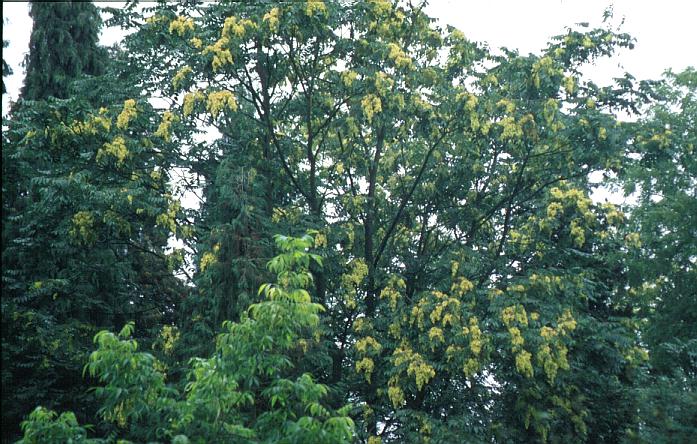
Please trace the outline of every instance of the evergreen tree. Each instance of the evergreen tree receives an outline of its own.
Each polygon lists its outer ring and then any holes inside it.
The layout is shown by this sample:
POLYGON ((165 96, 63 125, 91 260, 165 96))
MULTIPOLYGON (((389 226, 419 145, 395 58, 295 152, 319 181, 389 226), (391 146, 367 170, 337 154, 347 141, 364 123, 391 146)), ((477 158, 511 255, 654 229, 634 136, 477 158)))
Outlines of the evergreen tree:
POLYGON ((64 99, 70 97, 69 90, 71 82, 83 75, 99 75, 105 72, 106 51, 98 46, 99 37, 102 21, 98 10, 92 2, 79 1, 49 2, 30 2, 30 16, 34 22, 29 44, 29 50, 25 62, 27 72, 21 92, 21 97, 27 100, 37 100, 53 97, 64 99))
MULTIPOLYGON (((174 153, 168 135, 176 121, 161 121, 148 102, 139 99, 139 92, 127 75, 128 60, 118 51, 111 54, 114 64, 97 68, 87 63, 81 68, 68 70, 57 53, 64 49, 56 40, 43 47, 37 42, 31 49, 44 55, 28 59, 46 62, 41 68, 57 74, 45 86, 29 79, 21 99, 4 124, 2 154, 3 166, 2 289, 3 346, 2 353, 3 438, 18 434, 20 421, 38 403, 48 408, 73 409, 81 421, 94 422, 96 408, 88 391, 90 383, 80 375, 94 334, 103 327, 111 328, 129 321, 137 321, 150 345, 164 323, 173 321, 173 313, 184 292, 173 273, 182 259, 178 252, 165 253, 168 240, 176 231, 178 205, 172 197, 168 174, 174 153), (90 75, 105 70, 104 76, 85 76, 85 68, 90 75), (71 95, 67 100, 55 97, 71 95), (60 64, 51 69, 52 61, 60 64)), ((33 15, 36 20, 65 18, 63 33, 77 37, 94 36, 94 44, 100 22, 86 11, 96 11, 93 4, 36 4, 33 15), (77 32, 69 12, 75 7, 81 24, 96 28, 77 32)), ((92 53, 101 54, 105 50, 94 47, 92 53)), ((40 68, 35 63, 29 70, 40 68)))
MULTIPOLYGON (((5 94, 7 92, 6 87, 4 80, 6 76, 12 75, 12 70, 6 61, 3 56, 2 61, 2 94, 5 94)), ((3 53, 5 47, 6 49, 9 45, 9 41, 5 40, 3 40, 3 53)))

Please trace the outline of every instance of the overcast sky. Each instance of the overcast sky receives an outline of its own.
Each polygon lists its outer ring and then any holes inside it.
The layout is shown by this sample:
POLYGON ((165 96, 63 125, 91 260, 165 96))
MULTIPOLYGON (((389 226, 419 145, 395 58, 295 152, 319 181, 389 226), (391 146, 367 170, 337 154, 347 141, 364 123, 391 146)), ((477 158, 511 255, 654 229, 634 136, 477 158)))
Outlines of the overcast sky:
MULTIPOLYGON (((697 15, 697 0, 616 0, 612 2, 604 0, 493 0, 432 0, 427 10, 429 14, 439 19, 442 25, 452 25, 460 29, 472 40, 488 42, 492 48, 505 47, 518 49, 523 53, 536 52, 545 46, 550 37, 562 33, 566 27, 579 22, 588 22, 592 25, 600 25, 603 12, 608 5, 614 4, 614 24, 619 24, 624 17, 623 31, 632 34, 637 40, 636 49, 623 51, 611 60, 604 60, 585 71, 596 83, 604 83, 626 71, 641 79, 658 78, 665 69, 681 70, 688 66, 697 66, 697 27, 694 22, 697 15)), ((14 75, 5 79, 9 93, 3 96, 3 115, 9 99, 16 99, 22 83, 23 73, 20 63, 27 51, 31 25, 27 2, 3 2, 3 40, 10 40, 10 46, 3 51, 3 57, 12 67, 14 75)), ((121 35, 118 29, 106 29, 102 36, 102 43, 111 44, 119 40, 121 35)))

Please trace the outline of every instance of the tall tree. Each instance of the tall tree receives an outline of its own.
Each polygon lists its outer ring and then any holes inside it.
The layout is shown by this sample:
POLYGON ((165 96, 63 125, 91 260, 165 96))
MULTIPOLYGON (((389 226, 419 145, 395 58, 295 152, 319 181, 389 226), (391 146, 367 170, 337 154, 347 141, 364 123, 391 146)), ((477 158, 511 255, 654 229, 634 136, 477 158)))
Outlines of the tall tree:
MULTIPOLYGON (((116 63, 98 68, 107 72, 99 77, 84 76, 87 66, 71 71, 60 65, 51 69, 51 60, 61 64, 60 47, 55 41, 30 50, 44 52, 48 59, 28 57, 48 63, 41 68, 55 73, 60 82, 47 84, 47 90, 33 80, 27 81, 22 98, 4 123, 2 155, 3 159, 2 304, 3 331, 2 370, 3 438, 16 436, 22 417, 29 413, 37 402, 48 407, 73 409, 81 421, 94 422, 96 407, 87 391, 90 383, 80 376, 93 334, 103 327, 112 328, 131 320, 138 322, 149 339, 157 336, 162 324, 170 320, 183 291, 173 273, 179 262, 178 253, 166 254, 167 239, 178 230, 175 221, 178 205, 172 196, 168 178, 173 150, 168 136, 173 120, 160 120, 128 78, 127 60, 117 51, 110 54, 116 63), (56 98, 70 94, 69 100, 56 98)), ((97 35, 99 22, 83 11, 96 11, 93 4, 35 4, 34 19, 63 17, 66 21, 53 24, 74 37, 97 35), (68 13, 74 6, 82 24, 96 27, 91 31, 76 31, 68 13), (47 14, 54 7, 56 15, 47 14)), ((95 54, 105 51, 94 47, 95 54)), ((93 75, 98 69, 88 68, 93 75)))
POLYGON ((697 433, 697 308, 697 157, 694 150, 697 145, 697 73, 693 67, 679 73, 668 72, 656 91, 661 99, 650 108, 640 123, 640 130, 628 150, 628 160, 620 180, 627 193, 638 197, 638 202, 632 210, 626 236, 636 244, 627 261, 632 295, 642 301, 642 338, 649 352, 648 374, 639 388, 642 400, 640 411, 643 424, 638 433, 642 440, 656 442, 687 442, 697 433))
MULTIPOLYGON (((244 196, 231 187, 231 169, 250 172, 246 190, 257 190, 249 204, 273 230, 305 225, 320 229, 327 241, 327 262, 315 281, 317 299, 328 307, 323 319, 324 343, 303 358, 337 393, 337 405, 350 398, 361 406, 361 437, 389 441, 448 438, 453 432, 476 439, 617 441, 632 424, 634 408, 630 393, 641 350, 631 323, 632 306, 626 297, 621 262, 612 252, 619 242, 617 209, 591 205, 588 173, 617 166, 633 127, 620 124, 612 113, 617 109, 635 110, 647 97, 629 75, 604 88, 580 78, 582 65, 632 44, 631 37, 604 29, 573 29, 555 39, 539 56, 493 55, 455 31, 434 28, 422 5, 373 1, 356 4, 313 2, 286 4, 159 5, 129 19, 144 24, 131 40, 152 89, 167 90, 177 104, 172 111, 191 126, 209 125, 224 135, 205 156, 223 176, 206 175, 207 198, 201 214, 212 215, 226 199, 230 203, 244 196), (600 393, 611 393, 614 401, 601 403, 600 393), (152 63, 156 58, 168 60, 166 65, 152 63), (611 409, 616 401, 627 408, 611 409)), ((237 252, 232 241, 250 230, 227 222, 226 217, 202 228, 211 240, 198 245, 199 276, 234 276, 226 264, 217 270, 210 265, 237 252), (235 235, 214 240, 220 227, 235 235)), ((217 294, 219 280, 202 281, 198 290, 203 300, 214 295, 234 301, 240 294, 217 294)), ((225 305, 207 305, 214 310, 195 318, 219 319, 225 305)), ((246 249, 243 257, 254 261, 264 249, 246 249)), ((235 203, 231 214, 243 214, 235 203)))
POLYGON ((98 75, 104 73, 107 53, 98 44, 102 21, 98 10, 92 2, 75 1, 57 2, 35 2, 30 2, 30 16, 34 22, 29 44, 29 51, 25 59, 26 75, 21 92, 21 97, 28 100, 37 100, 52 97, 65 99, 70 97, 69 88, 72 81, 83 75, 98 75))
MULTIPOLYGON (((7 92, 5 83, 4 78, 7 76, 12 75, 13 71, 9 65, 6 61, 4 57, 2 59, 2 94, 5 94, 7 92)), ((3 54, 4 52, 4 48, 7 48, 9 45, 9 41, 5 40, 3 40, 3 54)))

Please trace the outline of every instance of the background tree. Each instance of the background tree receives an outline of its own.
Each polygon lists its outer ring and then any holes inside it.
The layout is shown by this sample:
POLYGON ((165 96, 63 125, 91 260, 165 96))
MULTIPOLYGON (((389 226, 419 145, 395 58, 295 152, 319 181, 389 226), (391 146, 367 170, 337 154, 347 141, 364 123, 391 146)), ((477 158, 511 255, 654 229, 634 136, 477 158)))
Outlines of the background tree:
MULTIPOLYGON (((91 384, 80 376, 94 334, 101 328, 113 328, 133 319, 140 323, 151 344, 163 324, 171 320, 183 291, 173 273, 180 260, 177 253, 165 254, 168 238, 178 230, 175 221, 178 205, 172 198, 168 177, 172 146, 167 144, 170 121, 161 122, 150 106, 131 85, 117 62, 106 76, 83 78, 80 70, 62 71, 64 64, 53 71, 62 73, 60 87, 35 84, 31 74, 22 95, 42 100, 21 100, 4 123, 3 140, 3 222, 2 245, 3 271, 3 367, 2 376, 4 440, 18 434, 20 421, 37 403, 49 408, 72 409, 81 422, 94 422, 94 398, 86 392, 91 384), (54 96, 72 97, 64 100, 54 96)), ((69 15, 71 4, 42 4, 34 8, 36 20, 69 15), (52 6, 56 11, 55 17, 48 11, 52 6)), ((59 34, 77 26, 67 16, 65 21, 38 23, 37 28, 52 24, 67 28, 50 30, 59 34)), ((96 11, 91 4, 75 3, 75 16, 82 17, 84 11, 96 11)), ((98 21, 82 24, 96 27, 91 34, 84 29, 80 35, 98 35, 98 21)), ((52 44, 38 51, 59 51, 66 47, 52 44)), ((50 69, 50 59, 41 66, 32 65, 27 69, 50 69)), ((105 50, 93 48, 97 54, 105 50)))
POLYGON ((21 92, 21 97, 27 100, 38 100, 50 97, 65 99, 70 98, 69 87, 74 80, 83 75, 99 75, 105 72, 106 51, 98 45, 99 37, 102 21, 97 8, 92 2, 67 1, 65 2, 30 2, 30 16, 33 21, 32 33, 30 37, 29 50, 25 62, 27 72, 21 92))
MULTIPOLYGON (((5 77, 11 75, 13 72, 11 68, 7 63, 3 57, 2 62, 2 94, 5 94, 7 92, 6 87, 4 80, 5 77)), ((9 45, 9 41, 5 40, 3 40, 3 49, 8 47, 9 45)))
MULTIPOLYGON (((159 338, 146 334, 164 352, 160 359, 137 352, 126 328, 121 337, 101 332, 89 369, 101 380, 102 418, 127 439, 284 439, 314 439, 344 404, 351 403, 357 438, 363 442, 618 442, 647 439, 670 429, 677 440, 689 433, 693 360, 690 310, 686 305, 675 331, 679 338, 666 345, 663 304, 688 304, 694 268, 693 222, 674 216, 694 203, 691 155, 694 120, 691 70, 664 84, 635 80, 629 73, 602 87, 583 78, 582 70, 596 59, 633 46, 631 37, 606 27, 591 29, 582 23, 555 38, 538 54, 522 55, 506 49, 495 52, 468 40, 459 30, 436 28, 419 3, 374 0, 360 3, 341 2, 158 4, 110 11, 113 22, 134 31, 123 42, 128 61, 119 73, 145 96, 167 105, 158 120, 144 101, 123 101, 108 139, 96 144, 95 164, 112 166, 104 178, 123 167, 132 182, 94 180, 100 190, 133 186, 135 162, 158 167, 149 190, 164 190, 163 175, 180 176, 175 188, 199 197, 201 207, 181 212, 168 195, 147 194, 156 207, 154 226, 167 226, 155 246, 174 231, 182 236, 196 267, 185 303, 162 303, 154 313, 176 313, 176 328, 168 325, 159 338), (592 175, 602 172, 639 189, 643 197, 636 210, 591 201, 592 175), (296 233, 315 229, 314 243, 324 257, 323 268, 310 260, 308 239, 281 238, 283 254, 270 262, 279 284, 254 290, 269 277, 261 265, 272 256, 271 233, 296 233), (274 401, 273 394, 305 391, 314 398, 274 401), (109 371, 125 357, 134 366, 125 373, 109 371), (640 115, 653 109, 645 120, 622 122, 618 114, 640 115), (676 407, 663 417, 653 412, 669 403, 676 407), (313 293, 319 306, 309 305, 304 292, 313 293), (660 265, 656 271, 644 272, 655 257, 660 265), (650 230, 662 230, 654 245, 650 230), (656 190, 669 197, 657 203, 656 190), (664 392, 644 388, 652 382, 664 392), (680 358, 680 367, 666 364, 680 358)), ((68 234, 87 246, 103 225, 118 232, 126 225, 108 222, 101 213, 121 208, 110 200, 73 213, 68 234)), ((38 409, 24 427, 44 431, 57 417, 38 409)), ((131 226, 152 227, 153 220, 122 217, 131 226)), ((62 417, 61 428, 83 433, 70 417, 62 417)), ((22 237, 10 232, 6 238, 17 244, 22 237)), ((17 210, 18 218, 35 213, 17 210)), ((60 146, 58 139, 40 145, 60 146)), ((116 304, 133 304, 126 296, 116 304)))
POLYGON ((626 237, 637 245, 628 259, 630 293, 642 301, 642 338, 648 349, 650 358, 647 374, 639 387, 641 399, 639 437, 647 441, 664 442, 687 442, 697 433, 695 411, 697 404, 697 337, 694 327, 697 323, 695 287, 697 283, 697 219, 697 164, 694 153, 697 142, 695 131, 697 120, 697 73, 691 68, 679 73, 667 72, 663 83, 655 89, 662 99, 653 105, 641 122, 641 128, 629 149, 627 165, 620 181, 627 194, 639 198, 636 207, 632 209, 626 237))

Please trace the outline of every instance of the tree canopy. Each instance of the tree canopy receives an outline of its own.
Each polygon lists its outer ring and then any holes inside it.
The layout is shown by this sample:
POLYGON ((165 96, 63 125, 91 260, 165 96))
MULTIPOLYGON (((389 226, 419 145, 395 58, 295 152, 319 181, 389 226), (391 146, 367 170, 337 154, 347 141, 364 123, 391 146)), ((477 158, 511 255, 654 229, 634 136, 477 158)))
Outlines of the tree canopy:
POLYGON ((32 44, 22 100, 3 125, 3 338, 3 405, 3 419, 22 425, 23 442, 108 441, 119 438, 135 442, 444 442, 688 442, 696 432, 696 346, 697 180, 695 176, 695 70, 691 69, 656 80, 638 80, 628 73, 603 86, 583 77, 584 67, 634 44, 633 38, 610 27, 592 28, 583 23, 567 29, 536 54, 491 49, 454 28, 440 29, 424 12, 424 3, 373 0, 365 2, 129 3, 125 9, 106 8, 110 24, 130 31, 108 59, 96 44, 100 22, 93 5, 32 6, 36 40, 51 17, 67 14, 81 25, 79 56, 55 59, 53 45, 32 44), (590 198, 598 185, 626 193, 627 204, 615 205, 590 198), (47 64, 38 80, 30 76, 33 59, 47 64))

